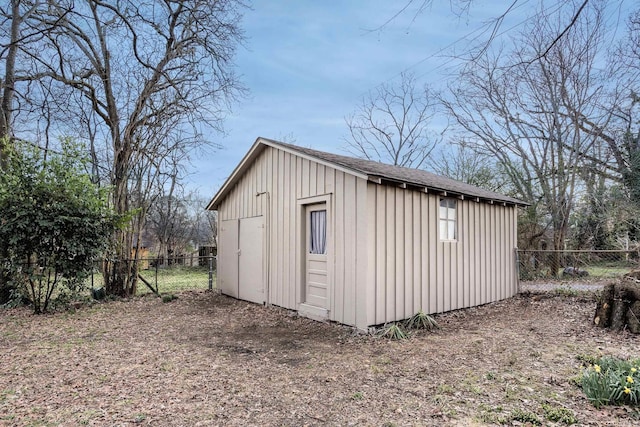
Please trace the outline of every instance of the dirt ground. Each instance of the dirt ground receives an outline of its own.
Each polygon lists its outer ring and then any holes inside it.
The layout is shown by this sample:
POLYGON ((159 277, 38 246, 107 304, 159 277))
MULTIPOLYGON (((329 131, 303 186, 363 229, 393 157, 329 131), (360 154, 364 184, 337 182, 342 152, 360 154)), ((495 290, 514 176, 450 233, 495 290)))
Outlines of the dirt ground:
POLYGON ((395 341, 355 333, 351 328, 299 318, 287 310, 262 307, 205 291, 180 293, 177 300, 166 303, 151 296, 125 301, 105 303, 53 315, 34 316, 24 309, 0 310, 0 426, 126 426, 130 425, 157 426, 316 426, 490 425, 494 424, 525 425, 532 415, 544 425, 565 425, 545 418, 543 406, 568 409, 580 425, 640 426, 640 411, 625 407, 593 408, 573 381, 580 372, 580 357, 607 354, 625 357, 640 357, 640 337, 611 332, 590 325, 595 305, 591 297, 530 295, 435 317, 442 327, 436 332, 417 332, 409 340, 395 341))

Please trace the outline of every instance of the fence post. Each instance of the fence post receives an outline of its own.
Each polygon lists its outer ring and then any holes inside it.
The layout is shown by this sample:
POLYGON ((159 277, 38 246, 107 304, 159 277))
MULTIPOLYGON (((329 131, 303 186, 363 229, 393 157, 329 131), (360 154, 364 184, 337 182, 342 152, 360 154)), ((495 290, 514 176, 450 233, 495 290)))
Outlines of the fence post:
POLYGON ((155 281, 156 291, 157 295, 159 293, 158 284, 158 274, 159 262, 159 258, 157 258, 155 264, 155 281))
POLYGON ((211 290, 213 289, 213 255, 209 255, 208 259, 209 263, 208 280, 208 289, 211 290))
POLYGON ((519 252, 518 248, 515 248, 516 276, 516 294, 520 294, 520 265, 519 252))

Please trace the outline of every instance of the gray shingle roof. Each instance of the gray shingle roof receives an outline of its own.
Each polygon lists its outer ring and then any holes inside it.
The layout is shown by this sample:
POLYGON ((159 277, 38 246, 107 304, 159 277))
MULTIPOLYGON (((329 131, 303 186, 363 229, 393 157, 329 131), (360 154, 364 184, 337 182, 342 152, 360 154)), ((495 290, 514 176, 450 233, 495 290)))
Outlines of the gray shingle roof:
POLYGON ((507 196, 422 170, 408 168, 362 159, 325 152, 272 140, 264 138, 259 138, 275 145, 313 157, 326 162, 332 163, 365 175, 374 180, 390 181, 417 187, 422 187, 428 190, 443 192, 491 201, 520 205, 527 205, 526 202, 507 196))

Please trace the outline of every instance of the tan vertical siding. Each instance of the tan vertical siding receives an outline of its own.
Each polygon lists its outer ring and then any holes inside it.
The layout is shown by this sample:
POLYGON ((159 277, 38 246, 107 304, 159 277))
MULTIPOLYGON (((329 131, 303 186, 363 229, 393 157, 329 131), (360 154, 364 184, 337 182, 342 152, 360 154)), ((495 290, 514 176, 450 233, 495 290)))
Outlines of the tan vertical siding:
POLYGON ((423 297, 424 293, 422 289, 423 278, 422 259, 422 250, 413 250, 413 246, 417 246, 422 249, 421 240, 423 233, 423 225, 421 212, 420 193, 416 192, 412 192, 412 229, 413 243, 411 247, 412 258, 411 263, 413 269, 412 276, 413 280, 412 303, 411 312, 415 313, 419 311, 423 305, 423 297))
POLYGON ((335 228, 334 239, 334 254, 329 258, 334 260, 335 272, 333 286, 333 291, 331 299, 332 313, 334 317, 341 317, 343 312, 345 272, 345 262, 344 253, 345 241, 347 237, 342 213, 345 209, 344 202, 344 198, 339 196, 344 192, 344 174, 337 173, 335 179, 335 192, 336 196, 334 202, 334 219, 333 223, 335 228))
POLYGON ((405 203, 404 196, 406 192, 395 187, 395 196, 394 209, 395 223, 393 228, 394 238, 395 256, 389 259, 393 262, 396 275, 395 280, 395 316, 402 318, 406 318, 404 308, 405 279, 404 276, 404 242, 406 239, 404 232, 404 213, 405 203))
POLYGON ((413 272, 413 247, 414 243, 413 220, 413 192, 406 192, 405 199, 404 222, 404 227, 403 234, 406 236, 403 251, 403 262, 405 287, 404 285, 404 313, 410 316, 414 313, 413 310, 414 290, 413 285, 414 281, 413 272))
POLYGON ((368 249, 370 269, 367 289, 375 296, 368 300, 368 308, 376 313, 368 317, 370 322, 377 324, 408 318, 419 310, 434 313, 473 306, 512 296, 515 290, 513 263, 513 250, 515 246, 515 208, 476 202, 468 199, 457 201, 457 240, 452 242, 441 241, 439 234, 439 195, 369 183, 368 197, 369 245, 368 249))
POLYGON ((370 199, 369 206, 369 221, 375 224, 374 233, 371 238, 375 243, 374 252, 376 256, 373 262, 376 273, 374 284, 376 297, 375 302, 375 324, 384 323, 386 316, 386 287, 382 285, 386 279, 386 246, 386 192, 379 191, 380 186, 368 185, 373 190, 368 193, 374 196, 370 199))
MULTIPOLYGON (((356 187, 356 177, 344 174, 344 196, 342 213, 343 217, 342 221, 345 227, 345 239, 343 249, 343 257, 347 262, 344 267, 344 281, 342 285, 343 292, 342 299, 343 302, 341 311, 336 311, 335 318, 340 319, 344 323, 351 324, 355 324, 356 306, 356 274, 357 270, 356 253, 357 246, 356 221, 356 203, 357 198, 356 187), (348 206, 352 207, 349 209, 343 209, 348 206)), ((341 197, 336 193, 336 200, 341 197)))
POLYGON ((433 313, 438 312, 438 277, 437 272, 439 268, 436 251, 438 239, 438 223, 435 219, 437 214, 437 202, 431 197, 425 194, 422 198, 423 206, 426 208, 427 214, 423 221, 427 223, 428 232, 427 241, 422 244, 427 246, 422 248, 428 252, 428 263, 426 265, 429 272, 428 276, 429 296, 429 313, 433 313))

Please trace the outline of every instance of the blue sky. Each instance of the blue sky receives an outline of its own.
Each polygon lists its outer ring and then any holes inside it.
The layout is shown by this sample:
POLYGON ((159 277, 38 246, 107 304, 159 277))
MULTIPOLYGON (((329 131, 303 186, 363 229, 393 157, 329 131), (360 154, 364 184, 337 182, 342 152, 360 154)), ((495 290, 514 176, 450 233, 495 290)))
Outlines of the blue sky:
MULTIPOLYGON (((211 136, 223 149, 197 153, 187 179, 188 188, 198 190, 204 198, 213 196, 259 135, 321 150, 343 154, 348 130, 344 118, 353 111, 366 93, 383 83, 393 83, 402 71, 412 71, 422 83, 426 83, 437 89, 444 87, 458 63, 449 57, 454 51, 464 52, 470 40, 477 42, 487 37, 478 30, 487 28, 487 21, 505 11, 512 1, 474 0, 468 14, 459 17, 452 12, 449 0, 435 0, 434 5, 416 17, 413 5, 381 29, 375 30, 399 12, 406 1, 363 0, 327 1, 297 0, 268 1, 255 0, 251 10, 246 11, 242 24, 246 37, 245 46, 239 48, 236 60, 237 70, 243 83, 250 90, 248 97, 235 104, 226 122, 227 136, 211 136)), ((517 25, 538 6, 537 0, 519 0, 516 9, 502 25, 501 32, 517 25)))

